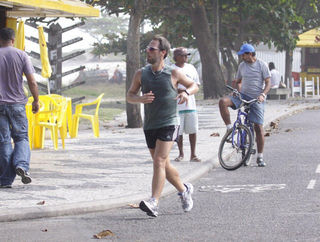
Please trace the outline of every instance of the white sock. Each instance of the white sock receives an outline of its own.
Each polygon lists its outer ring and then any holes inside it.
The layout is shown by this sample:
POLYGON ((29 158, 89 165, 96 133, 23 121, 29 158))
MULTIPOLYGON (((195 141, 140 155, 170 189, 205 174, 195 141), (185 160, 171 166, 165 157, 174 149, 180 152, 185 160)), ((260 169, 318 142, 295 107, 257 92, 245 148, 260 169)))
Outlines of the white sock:
POLYGON ((158 204, 158 202, 156 198, 152 197, 149 199, 156 202, 156 204, 158 204))
POLYGON ((232 124, 228 124, 226 125, 227 129, 228 130, 232 128, 232 124))
POLYGON ((258 153, 257 156, 259 158, 263 158, 263 153, 258 153))

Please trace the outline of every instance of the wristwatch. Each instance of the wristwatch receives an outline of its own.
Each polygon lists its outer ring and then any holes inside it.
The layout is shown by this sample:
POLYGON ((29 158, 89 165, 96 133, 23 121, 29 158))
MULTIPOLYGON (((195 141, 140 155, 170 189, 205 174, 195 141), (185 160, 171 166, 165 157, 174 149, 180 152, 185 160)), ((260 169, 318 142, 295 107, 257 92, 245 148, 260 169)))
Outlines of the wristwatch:
POLYGON ((185 88, 184 92, 189 96, 190 94, 185 88))

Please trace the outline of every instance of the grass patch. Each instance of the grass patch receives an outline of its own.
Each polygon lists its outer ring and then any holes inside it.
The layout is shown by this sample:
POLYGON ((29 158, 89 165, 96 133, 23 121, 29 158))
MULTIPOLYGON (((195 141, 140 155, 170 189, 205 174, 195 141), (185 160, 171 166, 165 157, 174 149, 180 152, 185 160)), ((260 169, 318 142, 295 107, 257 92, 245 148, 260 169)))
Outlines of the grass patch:
POLYGON ((90 85, 86 84, 78 86, 68 90, 64 91, 63 95, 66 96, 72 97, 77 97, 84 96, 87 98, 94 98, 100 95, 101 93, 105 93, 103 99, 111 98, 116 99, 125 99, 125 83, 120 84, 120 85, 116 84, 104 83, 94 83, 90 85))
MULTIPOLYGON (((100 107, 99 110, 99 120, 102 122, 106 122, 114 119, 115 116, 119 115, 124 111, 123 109, 115 108, 100 107)), ((90 109, 84 110, 83 108, 83 113, 94 115, 95 111, 95 109, 90 109)), ((83 124, 90 124, 90 121, 85 119, 80 119, 80 122, 83 124)))

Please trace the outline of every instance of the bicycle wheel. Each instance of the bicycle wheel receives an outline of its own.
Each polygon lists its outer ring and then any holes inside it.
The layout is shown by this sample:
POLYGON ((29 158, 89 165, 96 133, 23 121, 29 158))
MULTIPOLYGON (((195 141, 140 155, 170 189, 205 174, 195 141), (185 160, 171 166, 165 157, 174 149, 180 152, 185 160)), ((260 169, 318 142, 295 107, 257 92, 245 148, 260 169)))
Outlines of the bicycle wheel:
MULTIPOLYGON (((252 124, 248 124, 251 125, 250 130, 251 130, 252 138, 252 145, 250 153, 248 157, 243 164, 245 165, 243 166, 249 166, 252 160, 253 155, 256 153, 256 147, 255 132, 252 126, 252 124)), ((248 128, 248 125, 247 126, 248 128)))
POLYGON ((243 125, 239 125, 235 130, 229 130, 222 139, 219 149, 218 155, 220 164, 224 169, 229 170, 234 170, 238 168, 249 158, 253 143, 252 134, 248 127, 243 125))

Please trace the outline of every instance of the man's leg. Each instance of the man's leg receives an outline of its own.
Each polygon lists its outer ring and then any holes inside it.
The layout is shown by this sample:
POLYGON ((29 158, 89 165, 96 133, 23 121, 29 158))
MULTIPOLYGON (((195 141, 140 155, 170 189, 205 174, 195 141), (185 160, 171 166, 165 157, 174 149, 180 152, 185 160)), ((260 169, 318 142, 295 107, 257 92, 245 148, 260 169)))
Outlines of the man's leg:
POLYGON ((263 153, 264 145, 264 130, 263 125, 255 124, 254 123, 254 127, 256 135, 257 149, 258 153, 263 153))
POLYGON ((189 138, 191 150, 191 155, 190 160, 191 160, 196 157, 196 133, 192 134, 189 134, 189 138))
POLYGON ((171 164, 170 159, 167 159, 165 170, 166 172, 166 178, 179 192, 183 192, 187 189, 186 188, 183 183, 182 183, 178 172, 176 168, 171 164))
POLYGON ((259 167, 265 167, 266 165, 266 164, 263 159, 264 140, 264 132, 263 125, 255 124, 254 123, 254 128, 256 133, 257 151, 258 151, 257 158, 257 163, 259 167))
POLYGON ((163 141, 157 140, 155 149, 149 148, 153 161, 153 168, 152 191, 152 195, 150 199, 141 201, 139 205, 140 209, 145 212, 150 216, 154 217, 158 217, 158 202, 162 192, 164 186, 166 175, 166 165, 169 160, 169 153, 173 144, 173 141, 169 141, 165 142, 163 141))
POLYGON ((28 173, 29 169, 30 157, 30 149, 28 137, 28 121, 26 115, 25 106, 20 104, 10 106, 11 110, 12 108, 10 116, 11 122, 12 127, 11 128, 12 138, 14 142, 14 149, 12 157, 12 163, 16 171, 17 175, 21 176, 23 184, 29 184, 32 180, 28 173))
POLYGON ((179 114, 180 120, 179 136, 178 140, 177 144, 178 144, 179 153, 178 157, 175 158, 175 161, 179 162, 183 160, 184 156, 183 145, 183 135, 184 129, 185 123, 184 125, 185 120, 185 116, 184 113, 181 113, 179 114))
POLYGON ((10 125, 9 120, 7 114, 7 107, 4 105, 0 105, 0 185, 3 186, 10 185, 12 184, 14 180, 16 175, 11 161, 12 160, 12 156, 13 150, 11 142, 11 136, 10 125))
POLYGON ((171 150, 173 143, 173 141, 162 141, 158 139, 156 142, 156 146, 154 150, 154 154, 151 150, 150 152, 153 153, 153 169, 152 190, 152 197, 156 199, 157 201, 160 197, 163 189, 166 177, 166 165, 169 159, 169 154, 171 150))
POLYGON ((193 204, 192 195, 194 189, 193 188, 192 184, 188 183, 183 184, 181 181, 179 174, 176 168, 171 165, 169 158, 168 157, 166 164, 166 176, 167 180, 180 192, 178 194, 181 200, 183 211, 188 212, 193 208, 193 204))
POLYGON ((220 114, 223 120, 226 125, 231 125, 230 113, 228 107, 232 107, 234 105, 230 98, 228 97, 224 97, 219 100, 219 106, 220 114))
POLYGON ((174 160, 176 161, 180 161, 182 160, 184 156, 183 145, 183 135, 179 135, 178 142, 179 156, 174 160))
POLYGON ((263 159, 264 141, 264 130, 263 126, 264 120, 264 107, 265 103, 261 103, 257 103, 253 104, 250 108, 249 119, 253 124, 254 122, 254 129, 256 134, 257 152, 257 163, 259 167, 263 167, 266 166, 266 165, 263 159))

